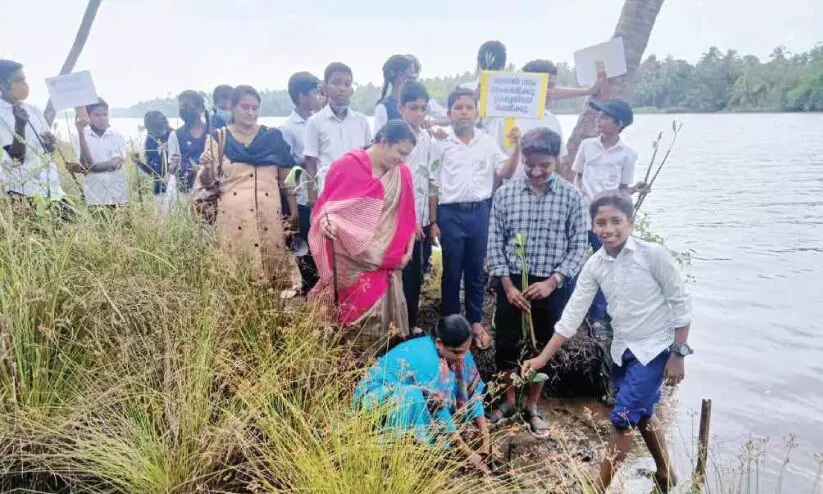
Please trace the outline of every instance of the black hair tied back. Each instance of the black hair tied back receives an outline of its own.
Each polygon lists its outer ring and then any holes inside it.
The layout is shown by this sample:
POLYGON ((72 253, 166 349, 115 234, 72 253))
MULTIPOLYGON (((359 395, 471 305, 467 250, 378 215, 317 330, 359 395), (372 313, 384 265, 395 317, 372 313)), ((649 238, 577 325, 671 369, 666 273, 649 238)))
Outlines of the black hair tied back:
POLYGON ((463 344, 472 337, 471 325, 466 318, 458 314, 442 317, 438 322, 435 332, 435 337, 439 340, 447 347, 453 348, 458 347, 463 344))

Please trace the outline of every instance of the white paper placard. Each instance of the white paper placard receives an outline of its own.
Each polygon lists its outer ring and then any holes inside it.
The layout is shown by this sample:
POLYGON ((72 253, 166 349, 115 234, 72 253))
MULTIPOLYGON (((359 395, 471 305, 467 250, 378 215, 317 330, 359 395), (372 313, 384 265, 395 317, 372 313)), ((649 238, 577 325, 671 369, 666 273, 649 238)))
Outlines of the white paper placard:
POLYGON ((65 110, 71 108, 82 107, 96 102, 100 99, 97 94, 89 71, 83 71, 59 76, 46 79, 46 83, 53 106, 56 111, 65 110))
POLYGON ((481 88, 480 101, 480 115, 486 117, 509 117, 539 119, 544 115, 548 79, 547 74, 531 73, 517 73, 490 71, 482 72, 480 83, 481 88))
POLYGON ((625 74, 627 70, 624 46, 622 37, 616 37, 607 42, 599 44, 579 50, 574 53, 575 69, 577 80, 580 85, 585 87, 593 85, 597 79, 597 73, 596 64, 601 61, 604 63, 606 72, 609 78, 625 74))

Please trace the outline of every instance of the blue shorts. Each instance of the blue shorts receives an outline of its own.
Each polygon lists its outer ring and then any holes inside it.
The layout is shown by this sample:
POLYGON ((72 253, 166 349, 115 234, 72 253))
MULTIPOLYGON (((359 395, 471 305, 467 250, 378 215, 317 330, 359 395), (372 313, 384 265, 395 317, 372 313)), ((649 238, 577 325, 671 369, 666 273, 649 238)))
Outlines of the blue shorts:
POLYGON ((611 375, 615 386, 617 390, 614 407, 610 415, 611 422, 618 430, 625 430, 636 426, 642 421, 653 416, 655 404, 660 400, 660 392, 664 376, 664 370, 670 353, 668 349, 664 351, 645 366, 638 361, 631 351, 627 349, 622 356, 622 366, 612 365, 611 375))

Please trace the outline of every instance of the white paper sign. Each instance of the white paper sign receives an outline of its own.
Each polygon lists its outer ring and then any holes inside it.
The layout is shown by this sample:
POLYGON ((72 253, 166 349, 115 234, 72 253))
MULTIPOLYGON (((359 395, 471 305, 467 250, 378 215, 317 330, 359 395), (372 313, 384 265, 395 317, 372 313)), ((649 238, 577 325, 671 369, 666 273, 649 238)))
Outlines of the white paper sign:
POLYGON ((608 77, 613 77, 625 74, 627 70, 625 53, 623 41, 622 37, 616 37, 609 41, 574 52, 575 66, 575 70, 578 83, 582 86, 590 86, 596 82, 597 78, 597 71, 596 66, 599 62, 603 63, 608 77))
POLYGON ((547 91, 548 74, 530 73, 518 73, 487 71, 482 73, 480 81, 481 90, 480 101, 480 115, 486 117, 509 117, 539 119, 543 117, 547 91))
POLYGON ((85 106, 96 102, 100 99, 97 94, 89 71, 83 71, 46 79, 46 83, 53 106, 56 111, 85 106))

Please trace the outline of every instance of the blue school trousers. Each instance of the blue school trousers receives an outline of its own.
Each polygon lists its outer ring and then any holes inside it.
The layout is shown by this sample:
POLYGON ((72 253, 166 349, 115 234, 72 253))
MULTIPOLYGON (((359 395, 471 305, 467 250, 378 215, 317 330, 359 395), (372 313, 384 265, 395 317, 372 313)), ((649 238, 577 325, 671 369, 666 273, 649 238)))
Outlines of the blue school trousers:
POLYGON ((491 204, 491 199, 477 202, 444 204, 439 206, 438 223, 441 233, 443 273, 441 286, 444 315, 460 314, 460 291, 462 278, 465 288, 465 316, 471 324, 482 322, 483 315, 483 304, 485 284, 484 267, 487 245, 491 204))

